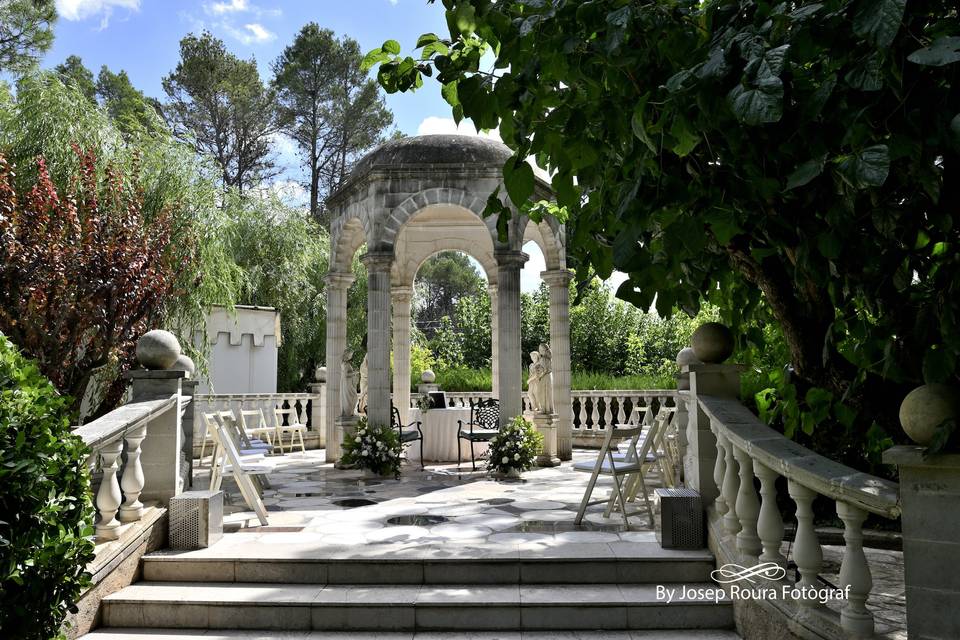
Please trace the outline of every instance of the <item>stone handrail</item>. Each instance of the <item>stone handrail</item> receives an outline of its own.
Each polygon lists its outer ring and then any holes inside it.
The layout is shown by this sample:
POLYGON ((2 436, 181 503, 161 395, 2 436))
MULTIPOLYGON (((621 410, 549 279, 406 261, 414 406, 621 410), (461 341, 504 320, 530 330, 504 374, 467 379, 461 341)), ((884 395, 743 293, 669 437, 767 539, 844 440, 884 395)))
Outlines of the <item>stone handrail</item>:
POLYGON ((319 394, 305 393, 249 393, 247 394, 195 394, 194 399, 197 413, 227 410, 239 411, 243 410, 262 409, 268 426, 275 426, 276 417, 274 409, 280 407, 286 407, 295 409, 300 423, 307 425, 308 431, 320 426, 313 425, 311 407, 307 404, 321 399, 319 394))
POLYGON ((130 402, 93 421, 73 429, 73 433, 81 438, 90 451, 89 464, 93 467, 99 466, 102 472, 102 478, 94 501, 99 517, 95 527, 97 543, 118 539, 121 529, 125 525, 137 522, 143 517, 144 505, 140 500, 145 488, 144 462, 141 458, 143 442, 151 437, 151 425, 167 417, 170 412, 178 414, 188 405, 189 399, 178 394, 167 397, 130 402), (125 444, 126 453, 122 477, 118 479, 125 444))
POLYGON ((747 567, 761 563, 772 563, 786 569, 787 561, 780 551, 785 527, 777 503, 776 481, 781 475, 787 480, 788 494, 795 504, 797 525, 792 553, 800 575, 795 603, 805 615, 829 624, 832 618, 817 594, 822 566, 822 549, 814 528, 813 500, 819 495, 836 502, 836 514, 843 521, 845 545, 840 573, 841 588, 847 589, 841 608, 839 630, 845 637, 868 638, 874 635, 873 614, 864 606, 872 589, 871 571, 862 547, 862 525, 870 512, 893 520, 900 516, 899 487, 895 483, 860 472, 819 455, 788 439, 764 424, 736 399, 700 395, 696 400, 715 437, 716 458, 712 477, 719 490, 711 511, 711 536, 715 538, 717 546, 735 557, 723 560, 747 567), (759 481, 759 500, 753 478, 759 481))

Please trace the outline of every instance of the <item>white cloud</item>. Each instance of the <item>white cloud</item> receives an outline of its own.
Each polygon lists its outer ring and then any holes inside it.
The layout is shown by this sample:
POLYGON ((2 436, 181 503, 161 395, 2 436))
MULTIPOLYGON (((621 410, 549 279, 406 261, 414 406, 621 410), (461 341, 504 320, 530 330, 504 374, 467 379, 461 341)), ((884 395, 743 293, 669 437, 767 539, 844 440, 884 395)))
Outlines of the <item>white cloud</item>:
POLYGON ((96 16, 100 16, 100 29, 106 28, 112 15, 114 8, 121 8, 133 11, 139 10, 141 0, 56 0, 56 8, 59 16, 70 21, 80 21, 96 16))
POLYGON ((265 43, 276 39, 276 34, 268 30, 262 25, 258 23, 247 23, 240 29, 228 24, 222 24, 223 28, 233 37, 246 45, 265 43))
POLYGON ((530 241, 523 245, 522 250, 528 254, 529 258, 522 268, 520 276, 520 284, 522 292, 533 293, 538 289, 542 281, 541 272, 546 270, 546 266, 544 257, 538 245, 534 242, 530 241))
POLYGON ((463 120, 457 125, 455 121, 451 118, 432 116, 428 116, 418 125, 417 135, 442 134, 455 134, 477 136, 489 138, 497 140, 501 140, 498 130, 483 131, 478 133, 471 121, 467 120, 463 120))
POLYGON ((230 13, 244 12, 250 9, 247 0, 230 0, 227 2, 215 2, 211 4, 205 5, 207 11, 215 15, 220 15, 230 13))

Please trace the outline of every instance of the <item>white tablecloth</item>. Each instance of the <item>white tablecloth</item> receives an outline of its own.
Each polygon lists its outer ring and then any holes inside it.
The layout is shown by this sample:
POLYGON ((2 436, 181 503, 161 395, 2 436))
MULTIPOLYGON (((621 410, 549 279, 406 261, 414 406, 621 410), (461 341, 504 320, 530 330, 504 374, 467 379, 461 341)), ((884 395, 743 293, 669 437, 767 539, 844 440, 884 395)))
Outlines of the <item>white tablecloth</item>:
MULTIPOLYGON (((409 421, 422 421, 421 428, 423 434, 423 456, 426 461, 457 461, 458 420, 469 421, 470 408, 447 408, 445 409, 432 409, 423 414, 417 409, 410 409, 409 421)), ((420 444, 416 442, 406 448, 408 459, 420 463, 420 444)), ((467 462, 471 459, 470 442, 466 440, 459 440, 462 461, 467 462)), ((484 443, 474 443, 474 451, 477 459, 488 450, 488 444, 484 443)))

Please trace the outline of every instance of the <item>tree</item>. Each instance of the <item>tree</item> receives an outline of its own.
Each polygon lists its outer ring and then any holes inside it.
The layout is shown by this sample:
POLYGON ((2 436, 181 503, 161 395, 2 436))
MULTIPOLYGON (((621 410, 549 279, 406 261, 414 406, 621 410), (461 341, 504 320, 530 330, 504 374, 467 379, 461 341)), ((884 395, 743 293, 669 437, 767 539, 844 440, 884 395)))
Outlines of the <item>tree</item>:
POLYGON ((163 114, 178 136, 194 145, 197 151, 210 155, 220 168, 223 186, 235 187, 241 192, 277 173, 270 155, 271 139, 278 130, 276 115, 275 93, 262 84, 255 60, 241 60, 226 50, 224 43, 207 32, 198 36, 190 34, 180 41, 180 61, 174 71, 165 77, 162 82, 168 101, 163 108, 163 114))
POLYGON ((81 92, 86 98, 92 102, 96 102, 96 98, 97 88, 95 83, 93 74, 83 63, 81 57, 74 55, 69 55, 63 63, 54 67, 54 70, 65 84, 74 83, 81 92))
POLYGON ((96 95, 100 98, 105 109, 123 132, 128 133, 137 127, 151 132, 162 126, 159 116, 159 104, 154 100, 145 96, 142 91, 135 88, 124 70, 115 73, 103 65, 97 77, 96 86, 96 95))
POLYGON ((433 335, 443 317, 449 317, 457 325, 456 310, 458 301, 464 298, 478 296, 485 284, 485 280, 477 271, 467 254, 451 251, 442 252, 430 257, 420 266, 415 279, 414 315, 417 326, 429 336, 433 335))
POLYGON ((54 0, 2 0, 0 4, 0 71, 21 73, 36 65, 41 55, 51 48, 53 40, 53 26, 57 17, 54 0))
POLYGON ((389 92, 419 87, 422 74, 435 71, 456 118, 469 117, 481 129, 496 128, 515 154, 503 168, 510 200, 527 209, 534 182, 522 159, 531 155, 552 172, 557 210, 568 214, 569 255, 581 271, 592 265, 603 278, 615 268, 630 275, 616 294, 644 309, 654 301, 665 316, 677 305, 694 314, 704 299, 715 301, 746 344, 762 345, 762 331, 749 325, 773 318, 783 330, 795 376, 781 379, 784 424, 812 432, 816 421, 832 414, 832 423, 862 440, 873 420, 898 434, 896 407, 908 388, 921 382, 957 381, 960 335, 953 329, 960 318, 960 228, 953 219, 960 200, 960 95, 958 89, 960 21, 954 1, 904 0, 797 2, 666 0, 648 3, 550 3, 444 0, 451 37, 421 36, 422 60, 402 56, 394 40, 367 55, 367 64, 381 63, 378 79, 389 92), (495 73, 480 68, 484 53, 493 56, 495 73))
POLYGON ((377 86, 360 70, 361 60, 358 43, 346 37, 338 41, 333 32, 312 22, 303 27, 294 40, 273 64, 273 85, 277 91, 279 116, 284 132, 296 142, 307 171, 311 214, 323 224, 321 217, 322 199, 341 184, 354 159, 381 141, 383 132, 392 122, 392 114, 385 107, 377 86))

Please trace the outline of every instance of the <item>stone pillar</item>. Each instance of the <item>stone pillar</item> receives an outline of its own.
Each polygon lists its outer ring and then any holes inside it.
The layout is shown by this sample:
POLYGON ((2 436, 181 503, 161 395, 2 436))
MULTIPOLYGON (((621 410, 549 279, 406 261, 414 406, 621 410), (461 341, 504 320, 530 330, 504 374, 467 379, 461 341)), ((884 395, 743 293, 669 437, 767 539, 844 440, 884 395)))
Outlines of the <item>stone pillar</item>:
MULTIPOLYGON (((156 501, 165 505, 168 500, 184 490, 184 481, 181 472, 181 455, 183 440, 181 412, 178 406, 150 419, 147 435, 141 446, 141 461, 144 477, 144 483, 140 498, 143 502, 156 501)), ((175 395, 179 398, 182 394, 182 382, 187 373, 179 370, 133 370, 124 375, 132 380, 132 402, 162 399, 175 395)))
POLYGON ((569 313, 569 284, 573 276, 566 268, 541 272, 541 278, 549 285, 550 299, 550 344, 552 355, 552 373, 554 411, 557 417, 555 421, 557 444, 556 453, 561 460, 572 460, 572 433, 573 415, 571 397, 571 367, 569 313))
POLYGON ((957 570, 960 565, 960 539, 957 535, 957 514, 960 510, 960 453, 947 453, 924 456, 924 446, 902 445, 886 450, 883 455, 883 462, 897 465, 899 471, 904 571, 908 638, 944 639, 960 638, 960 575, 957 570))
POLYGON ((538 432, 542 434, 543 438, 543 447, 541 453, 537 456, 535 464, 540 467, 553 467, 561 465, 561 461, 557 455, 557 414, 536 413, 533 417, 533 422, 538 432))
POLYGON ((498 289, 496 284, 488 284, 488 291, 490 302, 491 332, 491 363, 492 383, 491 390, 494 398, 499 398, 499 363, 498 340, 499 336, 498 321, 499 314, 498 303, 498 289))
POLYGON ((745 366, 734 364, 691 364, 683 367, 683 374, 689 374, 690 388, 688 395, 689 423, 687 448, 683 463, 686 484, 700 493, 703 504, 711 504, 720 492, 713 477, 717 454, 715 435, 711 432, 709 419, 699 406, 697 399, 699 395, 739 398, 740 390, 740 375, 745 366))
POLYGON ((340 381, 341 371, 340 362, 347 343, 347 304, 348 290, 354 279, 352 273, 331 272, 326 277, 327 300, 326 357, 325 355, 327 376, 324 424, 325 430, 326 462, 333 462, 339 459, 342 440, 335 421, 340 414, 340 381))
POLYGON ((192 400, 200 381, 189 379, 182 379, 181 384, 183 396, 189 401, 182 415, 182 431, 183 437, 181 445, 181 474, 184 490, 193 489, 193 445, 196 420, 195 404, 192 400))
POLYGON ((520 272, 523 265, 528 260, 528 255, 519 251, 503 251, 495 254, 498 266, 497 276, 498 288, 498 324, 497 328, 498 340, 498 393, 500 401, 500 425, 503 426, 522 413, 521 307, 520 290, 520 272))
POLYGON ((393 287, 392 295, 393 303, 393 364, 394 368, 393 391, 393 402, 399 412, 401 421, 404 425, 409 423, 411 376, 411 309, 412 287, 408 286, 393 287))
POLYGON ((391 334, 391 268, 393 260, 393 253, 367 253, 361 258, 368 271, 367 326, 368 366, 369 374, 367 386, 368 394, 367 417, 370 425, 389 425, 391 408, 390 369, 391 334))
POLYGON ((316 434, 317 440, 317 448, 324 448, 326 445, 326 408, 327 404, 326 385, 326 367, 322 366, 317 368, 315 375, 315 381, 309 385, 310 393, 314 396, 311 401, 310 418, 311 428, 312 432, 316 434))

